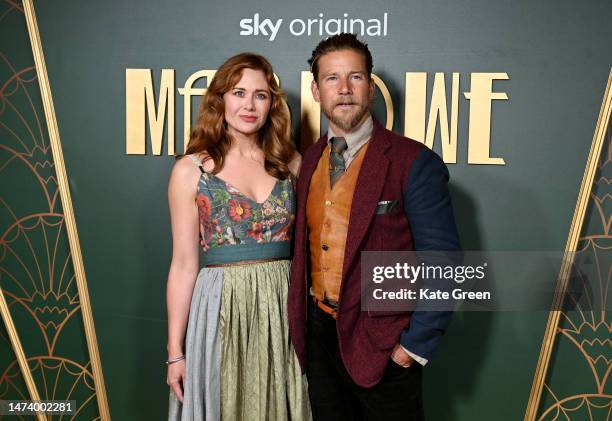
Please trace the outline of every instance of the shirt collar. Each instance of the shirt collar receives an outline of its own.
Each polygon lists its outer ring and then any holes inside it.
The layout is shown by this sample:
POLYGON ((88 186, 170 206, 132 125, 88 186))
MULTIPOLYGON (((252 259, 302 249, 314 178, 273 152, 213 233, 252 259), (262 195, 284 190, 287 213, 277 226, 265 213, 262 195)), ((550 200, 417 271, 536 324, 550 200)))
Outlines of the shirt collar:
MULTIPOLYGON (((373 120, 370 114, 367 119, 354 131, 346 134, 344 138, 347 143, 347 151, 355 151, 355 147, 363 144, 370 139, 372 134, 373 128, 373 120)), ((333 131, 329 126, 327 136, 327 141, 328 145, 331 145, 331 139, 336 136, 333 131)))

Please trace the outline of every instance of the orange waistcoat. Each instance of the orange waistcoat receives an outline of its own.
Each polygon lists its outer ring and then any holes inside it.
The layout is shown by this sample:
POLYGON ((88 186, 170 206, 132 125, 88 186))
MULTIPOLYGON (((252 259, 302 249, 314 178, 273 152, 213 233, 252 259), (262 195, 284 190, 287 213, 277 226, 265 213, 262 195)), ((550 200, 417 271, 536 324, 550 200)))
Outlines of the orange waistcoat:
POLYGON ((342 276, 345 246, 347 235, 354 190, 368 143, 359 151, 345 173, 336 182, 334 186, 330 191, 329 158, 329 145, 325 148, 311 179, 307 200, 306 213, 309 237, 311 264, 312 294, 319 300, 327 299, 333 301, 338 301, 342 276))

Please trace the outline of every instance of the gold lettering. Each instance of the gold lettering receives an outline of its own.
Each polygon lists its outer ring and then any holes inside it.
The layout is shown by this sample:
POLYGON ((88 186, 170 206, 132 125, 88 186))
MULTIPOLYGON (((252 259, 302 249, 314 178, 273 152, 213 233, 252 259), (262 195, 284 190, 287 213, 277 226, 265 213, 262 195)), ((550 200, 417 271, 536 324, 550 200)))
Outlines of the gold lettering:
POLYGON ((392 99, 389 91, 386 85, 383 80, 376 75, 372 73, 372 78, 376 85, 380 90, 383 96, 385 102, 386 112, 386 122, 385 126, 388 130, 392 130, 393 126, 394 116, 394 112, 392 99))
MULTIPOLYGON (((145 155, 147 147, 146 131, 148 123, 152 154, 161 155, 163 146, 164 126, 167 118, 167 155, 175 155, 175 69, 163 69, 161 73, 158 102, 155 96, 151 69, 126 69, 126 154, 145 155)), ((427 72, 406 72, 405 77, 406 90, 405 95, 404 135, 433 148, 436 131, 439 122, 442 157, 446 163, 457 163, 457 129, 458 125, 459 73, 452 72, 451 112, 449 125, 444 72, 435 73, 428 116, 426 112, 427 100, 427 72)), ((468 164, 506 165, 503 158, 490 157, 491 135, 491 117, 492 101, 497 99, 508 100, 505 92, 492 92, 494 80, 509 80, 508 73, 471 73, 471 92, 464 92, 465 98, 470 101, 468 152, 468 164)), ((311 95, 312 74, 308 71, 301 71, 300 145, 303 151, 321 135, 320 106, 311 95)), ((192 118, 192 97, 205 95, 207 88, 194 88, 194 84, 201 78, 205 78, 209 84, 217 70, 201 70, 190 75, 178 92, 184 99, 183 151, 187 146, 190 137, 192 118)), ((381 78, 372 73, 372 79, 385 100, 386 117, 385 126, 392 131, 394 120, 394 108, 389 89, 381 78)), ((275 79, 281 83, 275 74, 275 79)))
POLYGON ((444 73, 436 73, 434 83, 430 108, 425 144, 431 149, 433 148, 434 139, 438 118, 440 122, 440 136, 442 147, 442 154, 444 162, 449 163, 456 163, 457 145, 458 96, 459 88, 459 73, 453 73, 452 91, 451 98, 451 118, 450 139, 449 135, 448 117, 447 108, 444 73))
POLYGON ((422 142, 425 140, 425 120, 427 73, 423 72, 406 72, 405 77, 405 104, 404 127, 404 136, 422 142))
POLYGON ((444 73, 439 72, 435 74, 427 127, 425 132, 426 87, 427 83, 427 73, 421 72, 407 72, 405 76, 406 91, 405 96, 405 117, 404 136, 422 142, 432 150, 438 121, 440 122, 440 137, 442 148, 442 156, 445 163, 457 163, 457 146, 458 107, 459 87, 459 73, 454 72, 452 76, 451 115, 450 130, 448 123, 448 115, 444 73))
POLYGON ((315 101, 311 92, 311 84, 313 80, 312 72, 308 71, 301 71, 301 98, 300 121, 300 149, 303 151, 317 140, 320 135, 320 104, 315 101))
POLYGON ((200 70, 200 71, 193 73, 186 81, 183 88, 179 88, 178 93, 184 97, 184 114, 183 147, 183 151, 186 151, 190 137, 192 119, 191 106, 191 97, 197 95, 201 96, 205 94, 207 88, 193 88, 194 83, 201 78, 207 78, 207 84, 211 82, 216 72, 215 70, 200 70))
POLYGON ((493 80, 509 80, 508 73, 472 73, 471 78, 471 92, 465 92, 464 95, 470 102, 469 132, 468 149, 468 164, 506 165, 503 158, 494 158, 490 157, 490 140, 491 114, 492 100, 508 100, 507 94, 503 92, 492 92, 492 84, 493 80))
POLYGON ((152 150, 153 155, 161 155, 164 124, 167 115, 167 147, 169 155, 174 155, 174 146, 175 142, 174 133, 175 91, 175 73, 173 69, 162 69, 158 107, 155 106, 155 100, 151 69, 126 69, 126 154, 144 155, 146 151, 146 131, 145 108, 147 112, 152 150))

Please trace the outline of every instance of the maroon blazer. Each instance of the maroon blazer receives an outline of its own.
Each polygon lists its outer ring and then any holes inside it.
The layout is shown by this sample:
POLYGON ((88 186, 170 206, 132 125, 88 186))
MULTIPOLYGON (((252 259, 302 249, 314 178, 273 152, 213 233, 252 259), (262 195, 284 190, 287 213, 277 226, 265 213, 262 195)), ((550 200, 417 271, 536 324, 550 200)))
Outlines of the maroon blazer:
MULTIPOLYGON (((345 249, 339 305, 336 326, 340 353, 345 366, 352 379, 360 386, 369 387, 378 383, 382 377, 393 347, 398 343, 403 330, 409 326, 411 313, 372 313, 361 311, 360 284, 360 252, 371 250, 414 250, 414 242, 410 224, 404 210, 403 194, 413 162, 425 146, 418 142, 405 138, 385 129, 378 122, 374 121, 373 133, 358 178, 354 193, 345 249), (399 206, 391 214, 375 215, 378 201, 399 200, 399 206)), ((288 310, 290 335, 303 371, 306 371, 306 326, 308 291, 307 269, 309 265, 306 205, 309 187, 313 173, 327 143, 327 136, 323 136, 305 152, 297 185, 297 207, 294 254, 291 270, 291 282, 288 294, 288 310)))

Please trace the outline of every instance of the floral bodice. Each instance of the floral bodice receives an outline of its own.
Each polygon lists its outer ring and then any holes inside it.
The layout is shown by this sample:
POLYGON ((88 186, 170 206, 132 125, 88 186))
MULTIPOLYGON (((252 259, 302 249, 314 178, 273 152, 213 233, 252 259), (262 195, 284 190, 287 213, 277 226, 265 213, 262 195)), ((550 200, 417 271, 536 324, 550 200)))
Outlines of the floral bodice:
POLYGON ((279 242, 290 242, 292 233, 295 209, 295 196, 294 191, 295 179, 292 175, 284 180, 277 180, 271 192, 263 203, 259 203, 243 194, 240 190, 213 174, 202 170, 196 197, 196 202, 199 212, 200 234, 200 242, 204 251, 211 251, 218 248, 237 245, 260 244, 279 242))

